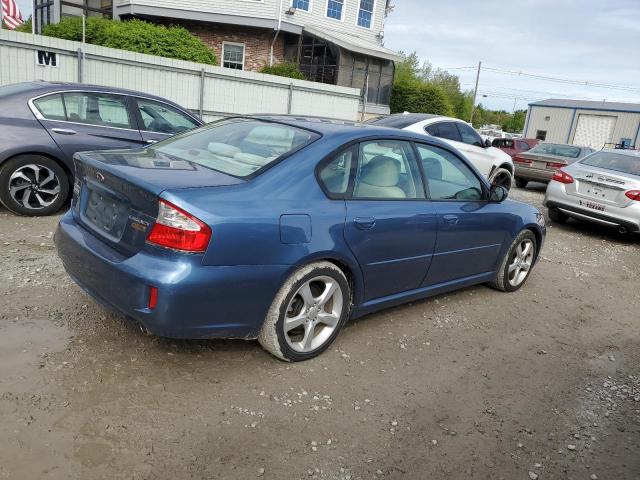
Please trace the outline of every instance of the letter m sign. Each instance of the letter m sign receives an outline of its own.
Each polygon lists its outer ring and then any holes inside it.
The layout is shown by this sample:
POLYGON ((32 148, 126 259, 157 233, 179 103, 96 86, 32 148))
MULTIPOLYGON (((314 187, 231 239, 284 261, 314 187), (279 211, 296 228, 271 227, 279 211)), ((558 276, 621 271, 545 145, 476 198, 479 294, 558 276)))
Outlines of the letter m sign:
POLYGON ((41 50, 36 50, 36 64, 40 66, 49 67, 58 67, 58 60, 57 53, 41 50))

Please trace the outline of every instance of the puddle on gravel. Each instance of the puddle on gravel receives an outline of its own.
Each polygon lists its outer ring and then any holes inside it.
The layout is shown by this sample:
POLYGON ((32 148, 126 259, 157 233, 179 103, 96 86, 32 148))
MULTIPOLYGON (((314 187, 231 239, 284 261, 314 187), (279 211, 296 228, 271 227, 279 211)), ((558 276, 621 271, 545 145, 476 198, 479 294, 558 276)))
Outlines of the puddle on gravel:
POLYGON ((57 325, 47 318, 41 320, 6 322, 0 323, 0 364, 0 393, 10 390, 14 393, 31 389, 37 386, 43 376, 37 374, 47 355, 64 349, 68 343, 71 335, 66 327, 57 325))

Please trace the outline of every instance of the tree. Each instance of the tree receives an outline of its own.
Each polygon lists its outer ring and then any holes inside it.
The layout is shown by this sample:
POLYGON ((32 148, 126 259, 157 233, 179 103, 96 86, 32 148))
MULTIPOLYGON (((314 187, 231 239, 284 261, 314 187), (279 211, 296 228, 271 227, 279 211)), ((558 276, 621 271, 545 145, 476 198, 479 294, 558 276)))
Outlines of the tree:
MULTIPOLYGON (((86 42, 91 44, 178 59, 214 65, 218 63, 215 53, 198 38, 182 27, 157 25, 136 19, 125 21, 116 21, 100 18, 91 17, 86 20, 86 42)), ((77 41, 82 41, 82 17, 68 17, 62 19, 60 23, 46 25, 43 30, 43 35, 77 41)))

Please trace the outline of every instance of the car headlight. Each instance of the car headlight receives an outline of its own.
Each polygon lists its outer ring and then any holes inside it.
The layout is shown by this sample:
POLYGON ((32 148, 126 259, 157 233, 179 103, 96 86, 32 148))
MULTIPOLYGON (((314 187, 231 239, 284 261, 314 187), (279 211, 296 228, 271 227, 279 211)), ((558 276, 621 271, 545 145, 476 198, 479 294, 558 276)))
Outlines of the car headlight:
POLYGON ((544 227, 545 227, 545 219, 544 215, 540 212, 539 212, 537 213, 536 214, 536 222, 539 226, 544 227))

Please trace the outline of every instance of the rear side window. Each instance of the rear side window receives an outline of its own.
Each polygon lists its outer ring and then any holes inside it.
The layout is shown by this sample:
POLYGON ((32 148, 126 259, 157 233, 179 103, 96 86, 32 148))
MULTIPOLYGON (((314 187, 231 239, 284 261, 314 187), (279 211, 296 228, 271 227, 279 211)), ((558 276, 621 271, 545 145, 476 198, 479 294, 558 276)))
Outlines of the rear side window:
POLYGON ((522 151, 527 151, 531 148, 530 147, 526 142, 519 141, 517 142, 518 148, 522 151))
POLYGON ((241 178, 248 177, 275 162, 280 158, 307 145, 320 137, 316 133, 289 125, 274 123, 251 119, 236 118, 212 123, 200 128, 169 138, 150 147, 153 151, 181 160, 192 162, 217 171, 241 178))
POLYGON ((355 159, 355 146, 340 153, 322 167, 319 172, 319 177, 321 182, 329 196, 333 198, 343 198, 347 194, 352 166, 355 159))
POLYGON ((66 117, 64 106, 61 93, 39 98, 33 101, 34 105, 40 113, 45 119, 65 121, 66 117))
POLYGON ((182 112, 166 104, 149 100, 136 99, 136 101, 144 126, 143 130, 153 132, 167 134, 174 134, 181 133, 199 126, 196 121, 182 112))
POLYGON ((440 123, 426 127, 426 131, 432 135, 441 138, 461 142, 462 139, 458 130, 454 122, 441 122, 440 123))
POLYGON ((367 199, 396 200, 425 198, 423 185, 411 144, 405 141, 389 140, 378 140, 361 143, 359 148, 358 163, 353 195, 354 198, 367 199))
POLYGON ((133 127, 130 118, 125 96, 96 93, 75 92, 63 94, 67 118, 71 122, 82 123, 94 125, 129 129, 133 127))

